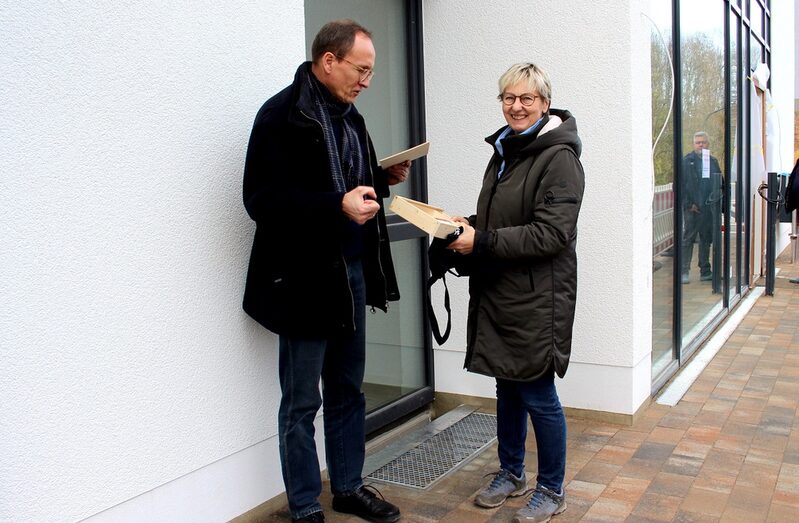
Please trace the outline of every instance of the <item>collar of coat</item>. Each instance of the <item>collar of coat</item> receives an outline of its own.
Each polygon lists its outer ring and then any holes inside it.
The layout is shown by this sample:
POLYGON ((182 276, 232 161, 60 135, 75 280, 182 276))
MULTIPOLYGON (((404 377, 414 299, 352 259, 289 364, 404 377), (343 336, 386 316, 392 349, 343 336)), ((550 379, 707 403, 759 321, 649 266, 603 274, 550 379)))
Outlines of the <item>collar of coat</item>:
MULTIPOLYGON (((531 146, 536 150, 539 145, 543 148, 558 142, 558 139, 551 139, 548 135, 546 139, 542 140, 542 137, 563 126, 565 120, 573 119, 567 111, 558 110, 554 110, 544 114, 544 124, 539 130, 527 135, 521 134, 516 134, 510 135, 501 140, 502 150, 502 154, 500 154, 495 144, 500 135, 506 130, 508 126, 504 126, 485 139, 490 144, 497 154, 504 158, 511 158, 517 155, 522 151, 531 146)), ((563 143, 568 143, 569 139, 565 139, 563 143)))

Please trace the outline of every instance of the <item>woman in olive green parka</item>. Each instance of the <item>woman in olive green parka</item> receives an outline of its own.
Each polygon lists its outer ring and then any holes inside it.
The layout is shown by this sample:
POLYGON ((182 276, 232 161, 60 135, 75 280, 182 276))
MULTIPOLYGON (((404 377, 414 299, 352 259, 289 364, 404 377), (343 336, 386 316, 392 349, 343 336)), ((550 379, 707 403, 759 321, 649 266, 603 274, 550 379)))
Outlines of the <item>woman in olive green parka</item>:
POLYGON ((468 257, 470 271, 470 294, 465 369, 496 378, 500 470, 491 483, 477 495, 474 503, 486 507, 497 507, 510 496, 523 494, 527 489, 523 458, 528 414, 532 420, 538 447, 538 471, 536 489, 528 505, 516 514, 514 521, 540 521, 566 509, 562 489, 565 468, 566 434, 565 420, 554 384, 554 374, 564 377, 570 357, 577 284, 577 222, 584 189, 584 173, 579 158, 581 150, 575 119, 568 111, 550 109, 551 87, 548 75, 532 63, 514 64, 499 80, 502 111, 508 124, 485 140, 495 148, 485 173, 475 216, 459 219, 465 230, 449 248, 468 257))

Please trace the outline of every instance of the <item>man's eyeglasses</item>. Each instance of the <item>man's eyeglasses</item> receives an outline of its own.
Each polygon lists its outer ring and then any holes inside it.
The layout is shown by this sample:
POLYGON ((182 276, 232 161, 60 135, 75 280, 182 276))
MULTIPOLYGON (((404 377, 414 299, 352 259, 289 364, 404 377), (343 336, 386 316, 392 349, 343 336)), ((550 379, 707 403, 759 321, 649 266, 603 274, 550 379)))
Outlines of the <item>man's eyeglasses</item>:
POLYGON ((360 75, 360 81, 363 82, 367 81, 374 76, 374 70, 369 68, 365 68, 357 65, 353 63, 345 58, 337 56, 336 58, 340 60, 344 61, 351 65, 360 75))
POLYGON ((515 102, 517 98, 520 100, 522 105, 528 107, 532 105, 535 102, 536 98, 540 98, 540 96, 531 94, 514 95, 509 93, 505 93, 498 96, 504 105, 508 106, 512 106, 515 102))

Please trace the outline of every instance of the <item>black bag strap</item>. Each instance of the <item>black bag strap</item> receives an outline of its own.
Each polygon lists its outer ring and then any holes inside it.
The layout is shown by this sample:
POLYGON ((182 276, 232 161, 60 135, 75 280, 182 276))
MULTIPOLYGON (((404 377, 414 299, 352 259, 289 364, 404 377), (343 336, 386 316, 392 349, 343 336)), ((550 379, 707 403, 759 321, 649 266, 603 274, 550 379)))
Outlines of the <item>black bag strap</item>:
POLYGON ((430 292, 432 286, 438 278, 430 277, 427 282, 428 292, 428 299, 427 303, 428 313, 432 333, 438 344, 443 345, 449 337, 451 329, 451 313, 449 293, 446 281, 446 276, 445 274, 440 277, 444 285, 444 305, 447 315, 446 327, 443 335, 440 331, 439 325, 434 311, 430 292))

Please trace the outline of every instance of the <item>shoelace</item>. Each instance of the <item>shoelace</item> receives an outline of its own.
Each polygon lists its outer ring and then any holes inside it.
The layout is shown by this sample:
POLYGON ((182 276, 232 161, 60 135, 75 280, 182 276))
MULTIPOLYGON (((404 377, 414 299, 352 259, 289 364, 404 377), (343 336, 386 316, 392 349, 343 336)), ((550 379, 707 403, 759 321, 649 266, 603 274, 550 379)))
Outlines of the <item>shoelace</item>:
POLYGON ((529 505, 534 508, 538 508, 542 506, 545 500, 545 496, 550 498, 554 502, 557 504, 560 502, 552 495, 554 494, 540 488, 536 488, 529 502, 529 505))
POLYGON ((377 488, 370 484, 362 484, 362 490, 367 493, 373 497, 378 497, 385 502, 385 499, 381 492, 377 488))
POLYGON ((532 508, 537 508, 541 507, 544 501, 544 494, 541 490, 536 489, 531 498, 529 504, 532 508))
POLYGON ((506 476, 508 473, 503 468, 495 472, 486 474, 482 477, 494 476, 489 486, 489 490, 493 489, 498 488, 502 481, 502 477, 506 476))
MULTIPOLYGON (((489 485, 488 490, 496 489, 500 486, 502 481, 501 477, 507 477, 509 481, 513 482, 513 477, 511 477, 511 473, 503 469, 498 470, 498 471, 486 474, 482 477, 494 476, 494 477, 489 485)), ((528 494, 534 489, 529 488, 520 495, 525 496, 528 494)))

